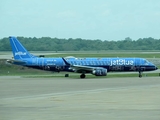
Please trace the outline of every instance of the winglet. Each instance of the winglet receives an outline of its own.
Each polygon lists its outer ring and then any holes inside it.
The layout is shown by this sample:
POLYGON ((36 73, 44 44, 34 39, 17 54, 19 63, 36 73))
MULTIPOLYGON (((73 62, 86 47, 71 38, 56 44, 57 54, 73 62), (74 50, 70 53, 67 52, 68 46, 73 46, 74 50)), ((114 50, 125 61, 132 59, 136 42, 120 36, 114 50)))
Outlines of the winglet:
POLYGON ((71 64, 69 63, 62 57, 63 60, 67 66, 71 66, 71 64))

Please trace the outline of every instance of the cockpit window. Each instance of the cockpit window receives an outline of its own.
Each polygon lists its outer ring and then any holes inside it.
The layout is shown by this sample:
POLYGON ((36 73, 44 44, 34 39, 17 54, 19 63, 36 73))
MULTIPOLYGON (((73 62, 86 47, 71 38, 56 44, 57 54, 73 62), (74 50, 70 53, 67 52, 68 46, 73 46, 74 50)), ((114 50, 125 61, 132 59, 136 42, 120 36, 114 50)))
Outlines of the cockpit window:
POLYGON ((144 59, 144 64, 148 64, 150 62, 148 60, 144 59))
POLYGON ((147 59, 146 61, 145 59, 145 63, 148 63, 147 59))

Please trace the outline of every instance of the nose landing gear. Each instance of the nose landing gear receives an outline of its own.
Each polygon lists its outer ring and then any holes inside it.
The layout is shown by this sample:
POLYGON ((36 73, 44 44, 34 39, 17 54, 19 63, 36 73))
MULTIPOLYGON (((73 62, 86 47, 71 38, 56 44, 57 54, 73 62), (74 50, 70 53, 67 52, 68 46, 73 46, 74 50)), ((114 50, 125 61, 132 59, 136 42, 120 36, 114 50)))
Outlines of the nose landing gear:
POLYGON ((139 71, 139 78, 143 77, 142 76, 142 71, 139 71))
POLYGON ((139 67, 139 78, 143 77, 142 76, 142 72, 143 72, 145 68, 139 67))

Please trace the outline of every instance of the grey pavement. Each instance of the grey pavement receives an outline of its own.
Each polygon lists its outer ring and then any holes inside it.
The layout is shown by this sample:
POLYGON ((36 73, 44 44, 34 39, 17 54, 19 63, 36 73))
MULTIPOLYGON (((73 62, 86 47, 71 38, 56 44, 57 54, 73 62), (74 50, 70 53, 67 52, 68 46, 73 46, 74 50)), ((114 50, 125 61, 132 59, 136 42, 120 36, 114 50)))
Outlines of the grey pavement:
POLYGON ((0 120, 50 120, 64 120, 81 119, 86 120, 90 119, 95 120, 99 119, 120 120, 160 120, 160 103, 159 105, 160 97, 160 77, 126 78, 104 78, 84 79, 62 78, 23 78, 19 76, 12 76, 10 77, 0 77, 0 120))

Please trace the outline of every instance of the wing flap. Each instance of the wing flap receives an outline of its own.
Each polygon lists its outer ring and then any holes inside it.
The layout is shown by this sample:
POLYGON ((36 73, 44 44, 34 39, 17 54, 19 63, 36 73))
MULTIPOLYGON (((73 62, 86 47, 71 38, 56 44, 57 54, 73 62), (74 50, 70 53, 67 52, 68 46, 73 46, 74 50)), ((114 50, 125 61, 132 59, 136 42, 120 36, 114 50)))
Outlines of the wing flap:
POLYGON ((100 67, 95 67, 85 66, 77 65, 73 65, 68 62, 63 58, 62 58, 66 65, 70 67, 68 68, 74 71, 74 72, 83 73, 83 72, 88 73, 92 73, 92 71, 99 68, 99 69, 103 69, 100 67))

